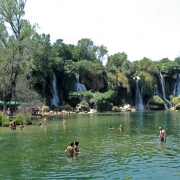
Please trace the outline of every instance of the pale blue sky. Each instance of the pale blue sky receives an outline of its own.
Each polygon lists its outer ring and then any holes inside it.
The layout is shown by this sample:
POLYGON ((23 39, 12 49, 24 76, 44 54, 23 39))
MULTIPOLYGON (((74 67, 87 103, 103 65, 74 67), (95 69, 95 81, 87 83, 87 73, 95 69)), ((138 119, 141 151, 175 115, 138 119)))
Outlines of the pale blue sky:
POLYGON ((130 61, 139 60, 145 57, 147 57, 153 60, 159 60, 166 57, 173 60, 180 55, 180 0, 28 0, 26 4, 26 14, 25 18, 29 20, 33 24, 38 23, 40 28, 39 33, 50 34, 52 43, 59 39, 63 39, 64 43, 77 45, 78 40, 82 38, 88 38, 92 40, 95 45, 105 45, 109 51, 109 55, 119 52, 126 52, 130 61))

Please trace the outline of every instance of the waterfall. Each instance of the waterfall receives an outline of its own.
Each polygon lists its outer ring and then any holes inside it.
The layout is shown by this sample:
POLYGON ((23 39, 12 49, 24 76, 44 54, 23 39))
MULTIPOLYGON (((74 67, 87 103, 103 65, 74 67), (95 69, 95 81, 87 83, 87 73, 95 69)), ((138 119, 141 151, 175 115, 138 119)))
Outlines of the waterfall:
POLYGON ((164 86, 164 82, 162 74, 160 72, 160 80, 162 87, 162 91, 164 100, 169 104, 170 108, 172 108, 172 106, 171 102, 166 99, 165 89, 164 86))
POLYGON ((80 75, 76 74, 76 91, 78 92, 82 92, 86 91, 86 88, 84 84, 80 83, 79 82, 79 76, 80 75))
POLYGON ((174 97, 178 97, 180 94, 180 74, 178 74, 176 82, 174 85, 173 95, 174 97))
POLYGON ((136 83, 136 91, 135 104, 135 108, 139 110, 144 110, 144 106, 143 105, 141 92, 139 87, 138 82, 140 78, 138 77, 137 76, 136 83))
POLYGON ((59 105, 59 100, 57 91, 56 82, 56 77, 54 72, 53 75, 53 79, 54 77, 53 82, 53 98, 51 100, 52 105, 56 106, 57 108, 59 105))

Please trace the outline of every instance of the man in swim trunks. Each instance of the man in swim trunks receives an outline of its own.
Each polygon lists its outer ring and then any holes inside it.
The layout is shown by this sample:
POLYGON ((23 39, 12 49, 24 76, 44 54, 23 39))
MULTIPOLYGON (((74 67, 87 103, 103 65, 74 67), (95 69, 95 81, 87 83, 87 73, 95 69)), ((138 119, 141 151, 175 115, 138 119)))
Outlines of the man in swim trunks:
POLYGON ((73 156, 74 152, 74 142, 72 142, 71 141, 70 146, 69 145, 65 151, 66 152, 68 152, 68 156, 73 156))
POLYGON ((166 134, 165 129, 164 131, 162 127, 159 127, 160 132, 159 139, 161 141, 167 142, 166 141, 166 134))

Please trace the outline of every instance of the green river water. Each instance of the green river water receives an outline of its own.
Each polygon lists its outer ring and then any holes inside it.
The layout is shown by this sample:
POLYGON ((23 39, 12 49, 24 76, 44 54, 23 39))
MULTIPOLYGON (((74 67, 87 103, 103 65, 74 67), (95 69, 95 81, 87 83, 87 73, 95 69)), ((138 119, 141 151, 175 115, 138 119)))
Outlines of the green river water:
POLYGON ((62 124, 62 116, 57 116, 47 119, 47 125, 43 128, 38 127, 40 120, 34 120, 32 125, 25 126, 24 130, 20 131, 18 125, 16 131, 10 131, 10 127, 0 127, 0 179, 5 180, 48 179, 100 179, 121 179, 128 180, 135 179, 139 180, 150 179, 176 180, 180 179, 180 111, 149 111, 127 112, 113 113, 91 114, 81 114, 65 115, 67 125, 62 124), (80 141, 81 154, 72 158, 68 157, 64 151, 71 141, 80 141), (162 126, 166 130, 167 138, 167 143, 158 141, 159 131, 158 126, 162 126), (125 128, 123 132, 118 129, 120 124, 125 128), (109 130, 110 125, 115 129, 109 130))

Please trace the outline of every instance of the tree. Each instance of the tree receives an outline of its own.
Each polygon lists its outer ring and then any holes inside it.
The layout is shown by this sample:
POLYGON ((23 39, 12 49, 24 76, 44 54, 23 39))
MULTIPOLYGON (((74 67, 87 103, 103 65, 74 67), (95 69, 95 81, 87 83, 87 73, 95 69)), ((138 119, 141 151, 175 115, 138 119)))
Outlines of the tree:
POLYGON ((16 93, 16 84, 19 73, 21 73, 21 69, 25 66, 26 62, 29 58, 28 53, 29 48, 30 50, 30 44, 31 46, 30 40, 34 32, 36 26, 31 26, 29 22, 22 17, 25 15, 24 7, 25 9, 26 0, 0 0, 0 53, 1 59, 0 57, 1 69, 1 74, 0 78, 1 90, 4 102, 4 106, 3 108, 5 112, 7 108, 6 103, 6 101, 11 99, 16 93))
POLYGON ((107 65, 106 66, 108 67, 115 66, 117 69, 122 66, 123 62, 127 60, 127 54, 124 52, 121 53, 119 52, 115 54, 108 57, 107 65))
POLYGON ((97 48, 98 47, 94 46, 94 44, 92 40, 90 39, 84 38, 80 40, 79 39, 77 46, 80 52, 81 58, 80 56, 81 60, 95 60, 96 58, 95 51, 96 53, 97 48))
POLYGON ((98 60, 102 63, 103 63, 104 57, 107 55, 108 51, 106 46, 102 45, 99 47, 97 47, 97 49, 96 56, 98 60))

